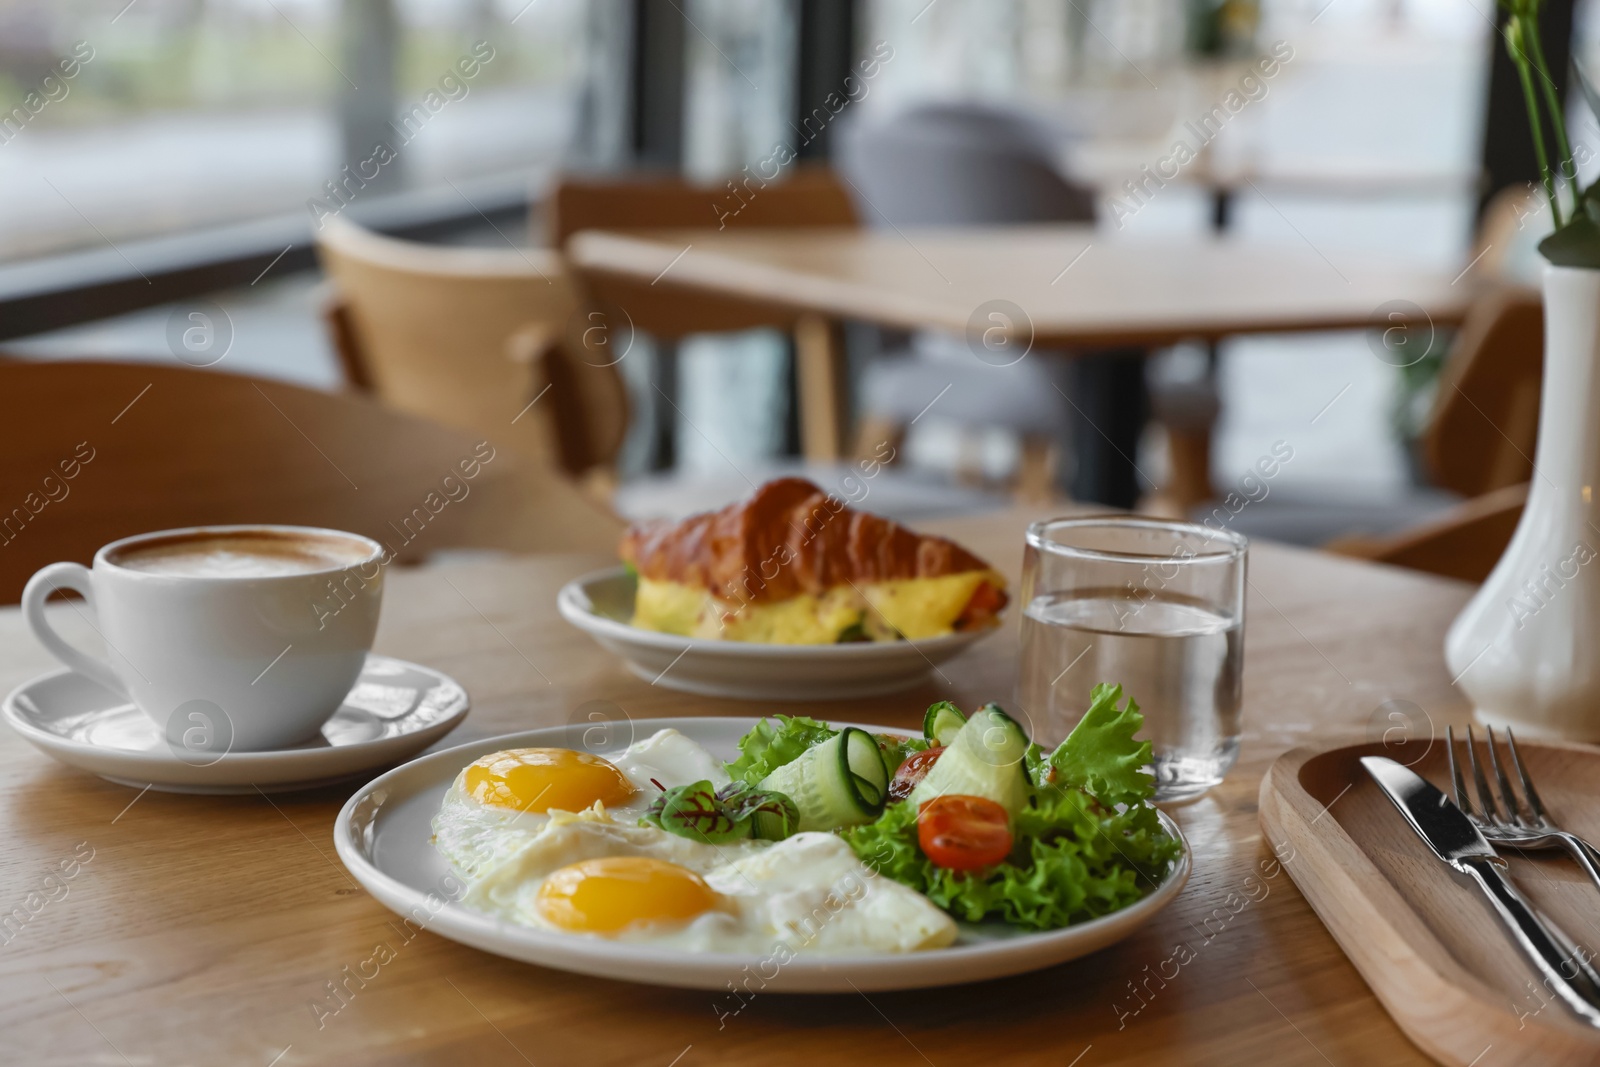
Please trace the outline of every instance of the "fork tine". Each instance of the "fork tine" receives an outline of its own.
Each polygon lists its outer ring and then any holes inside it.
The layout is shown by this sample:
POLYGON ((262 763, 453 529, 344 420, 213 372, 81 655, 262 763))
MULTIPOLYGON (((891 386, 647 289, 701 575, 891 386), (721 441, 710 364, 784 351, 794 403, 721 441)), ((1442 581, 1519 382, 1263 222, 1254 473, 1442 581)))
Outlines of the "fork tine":
POLYGON ((1528 806, 1535 818, 1541 824, 1548 823, 1548 816, 1517 749, 1512 731, 1508 727, 1505 732, 1512 762, 1521 781, 1528 806))
POLYGON ((1487 745, 1491 767, 1498 782, 1505 806, 1508 810, 1509 821, 1517 825, 1524 825, 1523 812, 1514 789, 1498 758, 1492 727, 1486 725, 1487 745))
POLYGON ((1466 789, 1460 766, 1457 761, 1452 727, 1447 726, 1447 754, 1455 803, 1469 817, 1473 817, 1473 807, 1466 789))
POLYGON ((1495 824, 1503 824, 1499 805, 1489 785, 1476 752, 1476 740, 1470 723, 1467 727, 1467 749, 1468 757, 1479 798, 1483 808, 1483 818, 1495 824))

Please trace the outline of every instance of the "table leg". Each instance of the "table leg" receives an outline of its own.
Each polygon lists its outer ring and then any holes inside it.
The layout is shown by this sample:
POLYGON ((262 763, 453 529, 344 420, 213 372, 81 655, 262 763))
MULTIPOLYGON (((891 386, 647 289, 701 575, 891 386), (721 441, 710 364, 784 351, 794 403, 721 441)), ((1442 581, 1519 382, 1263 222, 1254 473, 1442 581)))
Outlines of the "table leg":
POLYGON ((842 451, 844 413, 845 354, 840 324, 819 316, 806 315, 797 320, 794 329, 797 392, 802 456, 810 463, 837 463, 842 451))
POLYGON ((658 340, 654 344, 653 384, 651 402, 653 409, 655 436, 650 463, 651 470, 665 471, 673 468, 677 459, 677 433, 681 419, 676 405, 680 402, 678 384, 678 348, 676 340, 658 340))
POLYGON ((1070 493, 1075 500, 1126 509, 1134 507, 1143 491, 1156 489, 1155 485, 1145 484, 1135 465, 1136 450, 1150 412, 1144 373, 1145 353, 1141 350, 1117 350, 1077 358, 1072 362, 1073 444, 1076 464, 1070 493))
POLYGON ((1166 492, 1179 515, 1186 516, 1192 508, 1216 496, 1210 477, 1212 430, 1210 425, 1195 427, 1168 426, 1167 431, 1170 472, 1166 492))

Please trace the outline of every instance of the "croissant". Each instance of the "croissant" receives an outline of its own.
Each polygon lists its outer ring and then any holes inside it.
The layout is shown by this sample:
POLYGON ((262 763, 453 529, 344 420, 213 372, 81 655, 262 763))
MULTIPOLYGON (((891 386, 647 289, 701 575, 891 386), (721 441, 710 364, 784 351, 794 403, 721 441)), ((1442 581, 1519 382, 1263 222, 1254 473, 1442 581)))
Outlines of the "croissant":
POLYGON ((1006 602, 1005 579, 988 564, 948 539, 917 534, 884 518, 854 509, 803 478, 784 478, 768 482, 743 501, 678 522, 662 521, 634 525, 623 538, 619 554, 639 576, 633 625, 687 636, 789 644, 812 644, 859 640, 922 639, 993 624, 1006 602))

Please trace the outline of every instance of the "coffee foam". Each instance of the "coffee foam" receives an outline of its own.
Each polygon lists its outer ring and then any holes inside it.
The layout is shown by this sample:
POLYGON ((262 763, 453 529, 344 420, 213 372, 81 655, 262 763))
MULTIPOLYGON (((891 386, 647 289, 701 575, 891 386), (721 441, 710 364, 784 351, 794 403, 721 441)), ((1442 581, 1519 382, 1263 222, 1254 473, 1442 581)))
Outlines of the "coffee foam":
POLYGON ((371 549, 361 541, 309 534, 301 535, 266 531, 216 534, 198 534, 135 544, 117 552, 109 561, 120 567, 144 573, 177 577, 214 578, 253 578, 287 576, 338 569, 361 563, 371 555, 371 549))

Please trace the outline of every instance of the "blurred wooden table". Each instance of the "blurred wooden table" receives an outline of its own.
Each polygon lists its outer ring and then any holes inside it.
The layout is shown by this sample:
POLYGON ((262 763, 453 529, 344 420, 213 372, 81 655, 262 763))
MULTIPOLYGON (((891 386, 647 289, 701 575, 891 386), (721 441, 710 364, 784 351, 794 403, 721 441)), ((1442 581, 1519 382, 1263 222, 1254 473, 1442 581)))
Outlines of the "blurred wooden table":
MULTIPOLYGON (((1425 1064, 1389 1019, 1260 840, 1255 807, 1260 778, 1271 759, 1293 745, 1331 746, 1381 736, 1390 699, 1415 701, 1438 729, 1465 716, 1440 655, 1443 630, 1469 594, 1465 585, 1262 543, 1253 550, 1247 624, 1243 754, 1225 785, 1176 814, 1195 849, 1195 874, 1179 900, 1125 943, 1061 968, 975 986, 871 996, 757 997, 719 1023, 725 995, 651 988, 550 971, 493 957, 424 932, 407 942, 393 916, 350 881, 331 849, 332 821, 350 789, 227 798, 179 796, 121 788, 54 763, 6 731, 0 746, 0 1060, 36 1064, 432 1064, 511 1063, 697 1067, 704 1064, 1054 1064, 1065 1067, 1147 1064, 1425 1064), (347 980, 354 996, 323 1023, 311 1006, 347 980), (1150 979, 1181 943, 1194 954, 1174 979, 1150 979), (73 854, 92 856, 66 884, 47 876, 73 854), (381 945, 394 953, 374 974, 370 962, 381 945)), ((446 669, 470 689, 475 710, 447 742, 579 719, 587 701, 608 700, 634 719, 673 714, 756 714, 788 710, 915 727, 929 701, 948 696, 964 706, 1011 697, 1017 651, 1013 628, 974 648, 916 692, 803 709, 697 698, 646 685, 557 617, 553 594, 564 580, 608 561, 604 552, 466 564, 392 574, 378 649, 446 669)), ((1017 575, 1026 514, 1015 512, 930 524, 1017 575)), ((0 610, 0 684, 9 688, 54 665, 27 635, 16 609, 0 610)))
POLYGON ((801 428, 807 458, 832 460, 840 448, 842 352, 830 323, 855 320, 904 329, 936 329, 973 336, 1000 324, 1017 332, 1009 348, 992 361, 1001 366, 1030 347, 1041 351, 1162 345, 1238 334, 1392 326, 1386 312, 1401 307, 1420 309, 1423 324, 1449 325, 1463 318, 1472 296, 1470 283, 1447 273, 1324 253, 1308 244, 1206 238, 1182 240, 1113 239, 1085 225, 1031 225, 934 230, 773 229, 579 233, 569 243, 569 257, 598 296, 607 297, 613 283, 618 304, 650 298, 640 283, 664 300, 673 291, 692 291, 769 308, 776 326, 800 317, 796 334, 800 358, 801 428))

